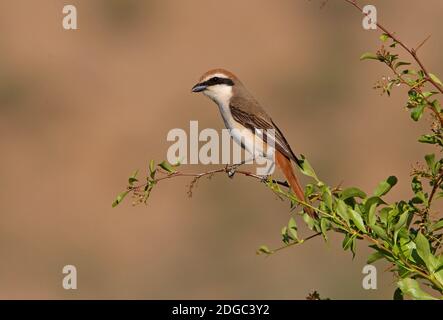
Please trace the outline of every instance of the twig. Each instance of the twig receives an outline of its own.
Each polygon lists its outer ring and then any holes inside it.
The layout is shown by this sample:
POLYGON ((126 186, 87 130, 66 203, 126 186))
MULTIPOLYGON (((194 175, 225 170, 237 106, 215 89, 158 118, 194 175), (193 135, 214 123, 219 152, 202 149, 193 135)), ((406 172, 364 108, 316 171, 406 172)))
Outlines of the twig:
POLYGON ((271 254, 273 254, 277 252, 293 246, 302 244, 322 234, 323 233, 319 232, 309 236, 304 239, 297 241, 291 243, 280 247, 269 251, 271 251, 270 255, 271 254))
POLYGON ((388 63, 387 65, 401 82, 403 84, 409 87, 417 92, 423 99, 426 103, 429 108, 434 114, 436 118, 440 123, 440 126, 443 127, 443 117, 440 113, 424 94, 420 87, 422 84, 422 82, 413 86, 412 86, 403 78, 401 74, 398 73, 392 65, 392 64, 388 63))
POLYGON ((430 194, 428 202, 428 209, 430 209, 432 201, 437 190, 441 185, 443 182, 443 171, 441 171, 437 179, 436 179, 430 194))
MULTIPOLYGON (((171 173, 167 173, 165 176, 152 180, 156 183, 168 179, 179 177, 192 177, 198 180, 204 177, 209 176, 220 173, 229 173, 230 169, 229 167, 226 167, 213 170, 197 173, 189 173, 177 171, 171 173)), ((253 178, 259 180, 263 182, 266 177, 254 174, 254 173, 247 171, 240 170, 236 170, 234 174, 238 174, 253 178)), ((289 185, 286 181, 272 180, 272 182, 285 187, 289 187, 289 185)), ((130 189, 130 191, 136 191, 145 187, 149 184, 147 183, 135 186, 130 189)))
POLYGON ((417 51, 430 39, 431 35, 430 35, 427 37, 416 47, 415 52, 419 52, 417 51))
MULTIPOLYGON (((443 87, 432 79, 426 68, 418 57, 417 52, 422 45, 429 37, 421 44, 416 49, 410 48, 403 42, 398 38, 397 38, 393 32, 391 32, 379 23, 377 21, 376 26, 380 29, 408 52, 415 60, 422 70, 425 76, 426 80, 430 82, 440 93, 443 93, 443 87)), ((361 6, 359 6, 356 0, 343 0, 356 8, 360 11, 360 12, 366 16, 368 15, 363 10, 361 6)))

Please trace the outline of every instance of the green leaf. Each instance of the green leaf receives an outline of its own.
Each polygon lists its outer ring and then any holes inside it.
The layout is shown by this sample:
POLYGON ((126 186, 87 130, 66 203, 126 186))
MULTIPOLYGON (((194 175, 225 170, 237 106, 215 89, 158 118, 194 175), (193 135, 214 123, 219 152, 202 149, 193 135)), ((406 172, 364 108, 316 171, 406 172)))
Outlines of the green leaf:
POLYGON ((413 192, 416 193, 423 191, 423 186, 419 178, 420 177, 414 176, 412 180, 411 185, 413 192))
POLYGON ((288 234, 288 230, 287 226, 284 226, 281 231, 282 241, 286 244, 287 244, 291 241, 291 237, 288 234))
POLYGON ((356 244, 355 240, 356 236, 354 235, 346 234, 342 244, 342 246, 345 251, 349 249, 350 249, 353 255, 354 258, 355 256, 355 248, 356 244))
POLYGON ((155 165, 155 161, 153 160, 151 160, 149 165, 150 177, 152 179, 156 178, 155 177, 156 172, 155 165))
POLYGON ((384 258, 384 254, 382 252, 378 251, 376 251, 369 255, 368 259, 367 260, 367 264, 371 264, 376 261, 381 259, 384 258))
POLYGON ((439 93, 435 91, 424 91, 426 92, 422 92, 421 95, 426 98, 432 97, 434 95, 439 93))
POLYGON ((388 39, 390 38, 388 34, 384 33, 380 36, 380 40, 384 42, 388 39))
POLYGON ((320 222, 321 231, 323 236, 326 242, 328 239, 327 235, 327 231, 328 229, 330 224, 328 220, 326 218, 322 218, 320 222))
POLYGON ((389 207, 383 207, 379 212, 379 218, 381 223, 383 223, 380 225, 387 225, 388 223, 388 215, 389 213, 392 209, 389 207))
POLYGON ((409 217, 409 213, 410 212, 406 211, 405 212, 401 214, 399 219, 397 223, 394 226, 394 237, 393 239, 395 245, 397 242, 398 235, 402 229, 406 224, 409 217))
POLYGON ((435 165, 435 154, 427 154, 429 155, 425 155, 425 160, 429 168, 429 169, 433 170, 433 169, 435 165))
POLYGON ((438 273, 440 274, 442 271, 443 273, 443 253, 442 253, 436 258, 437 262, 436 260, 437 264, 437 267, 435 271, 433 272, 438 273))
POLYGON ((290 236, 295 240, 298 240, 297 227, 295 219, 292 217, 291 217, 288 223, 288 228, 290 236))
POLYGON ((345 200, 352 197, 356 197, 364 199, 367 196, 365 192, 364 192, 358 188, 354 187, 350 187, 342 191, 341 196, 340 194, 340 199, 345 200))
POLYGON ((419 105, 412 109, 411 113, 411 117, 414 121, 418 121, 422 116, 424 111, 425 105, 426 104, 419 104, 419 105))
POLYGON ((324 186, 323 189, 322 198, 328 209, 332 210, 332 195, 330 189, 326 186, 324 186))
POLYGON ((391 176, 387 178, 387 180, 381 182, 375 190, 374 193, 374 195, 380 197, 386 194, 390 191, 393 186, 395 186, 398 180, 395 176, 391 176))
POLYGON ((372 230, 382 239, 388 241, 386 240, 390 240, 389 239, 385 230, 381 227, 377 225, 373 225, 375 226, 371 226, 372 230))
POLYGON ((430 247, 428 240, 420 231, 416 236, 415 241, 417 248, 417 252, 424 262, 425 261, 427 260, 429 255, 431 254, 430 247))
POLYGON ((433 100, 431 103, 433 106, 439 113, 442 112, 442 108, 439 101, 437 100, 433 100))
POLYGON ((307 160, 304 156, 305 155, 300 155, 300 164, 302 173, 308 176, 313 178, 318 182, 319 180, 314 170, 307 160))
POLYGON ((337 203, 337 208, 336 210, 338 215, 346 221, 347 225, 349 225, 349 216, 347 212, 347 206, 344 202, 343 200, 338 200, 337 203))
POLYGON ((352 242, 354 238, 354 237, 349 234, 346 234, 344 239, 342 243, 342 247, 344 250, 348 250, 351 246, 352 242))
POLYGON ((443 85, 442 81, 438 78, 435 74, 429 73, 430 78, 435 82, 441 85, 443 85))
POLYGON ((423 191, 418 191, 420 192, 416 192, 415 197, 411 199, 413 203, 417 204, 426 203, 427 203, 427 200, 425 195, 423 191))
POLYGON ((365 53, 360 56, 360 60, 366 60, 370 59, 375 60, 379 60, 379 56, 373 53, 367 52, 365 53))
POLYGON ((370 227, 375 225, 376 223, 376 211, 377 203, 373 203, 370 208, 368 214, 368 224, 370 227))
POLYGON ((259 254, 263 253, 268 255, 273 253, 266 245, 262 245, 257 251, 257 254, 259 254))
POLYGON ((129 176, 128 182, 130 186, 131 184, 131 186, 135 183, 133 182, 137 182, 139 180, 136 178, 139 171, 137 169, 131 176, 130 178, 129 176))
POLYGON ((420 231, 416 236, 415 240, 416 248, 417 252, 420 257, 425 263, 429 271, 433 272, 435 270, 436 266, 435 259, 431 252, 430 247, 430 245, 428 240, 420 231))
POLYGON ((177 172, 175 170, 168 162, 164 161, 159 164, 159 166, 163 169, 169 173, 172 173, 177 172))
POLYGON ((316 191, 314 185, 310 183, 308 183, 307 185, 306 183, 305 190, 305 197, 307 198, 316 191))
POLYGON ((171 164, 173 167, 177 167, 181 166, 181 163, 183 159, 177 159, 175 163, 171 164))
POLYGON ((138 180, 138 179, 130 177, 128 180, 129 185, 132 186, 133 186, 134 182, 137 182, 138 180))
POLYGON ((432 274, 441 285, 443 286, 443 265, 442 265, 438 267, 437 266, 436 271, 432 272, 432 274))
POLYGON ((310 230, 313 230, 315 223, 315 221, 306 213, 303 214, 303 219, 308 226, 310 230))
POLYGON ((400 235, 399 246, 400 250, 407 259, 410 259, 414 261, 415 260, 411 257, 413 253, 413 252, 416 248, 416 246, 414 242, 409 238, 409 231, 405 228, 399 230, 398 235, 400 235))
POLYGON ((432 225, 431 224, 430 231, 433 232, 443 228, 443 219, 440 219, 439 221, 432 225))
POLYGON ((405 69, 407 70, 403 70, 402 73, 402 74, 406 74, 415 75, 418 73, 414 70, 410 69, 405 69))
POLYGON ((356 238, 355 236, 351 244, 351 250, 353 257, 354 260, 356 253, 356 245, 357 243, 356 238))
POLYGON ((380 205, 386 205, 386 201, 385 203, 380 197, 374 196, 372 196, 364 200, 364 205, 365 209, 364 210, 365 212, 369 210, 370 207, 374 204, 376 204, 377 208, 380 205))
POLYGON ((364 233, 366 233, 366 229, 362 218, 360 214, 354 210, 350 208, 348 208, 348 214, 350 218, 354 223, 358 229, 364 233))
POLYGON ((404 295, 407 295, 412 297, 413 299, 418 300, 437 300, 436 298, 428 294, 421 289, 419 283, 415 280, 410 278, 406 278, 397 282, 398 287, 400 288, 404 295))
POLYGON ((431 253, 430 245, 428 239, 424 235, 419 232, 415 239, 416 248, 417 252, 420 257, 425 263, 427 268, 431 273, 439 282, 443 284, 443 271, 436 272, 439 266, 439 262, 437 258, 431 253))
POLYGON ((438 137, 434 135, 426 135, 428 134, 420 136, 420 137, 418 141, 422 143, 433 144, 438 144, 440 141, 438 137))
POLYGON ((123 191, 125 192, 121 192, 117 197, 112 204, 112 207, 115 207, 120 204, 129 192, 130 191, 123 191))
POLYGON ((403 293, 400 288, 398 288, 394 291, 393 300, 404 300, 403 293))
POLYGON ((394 67, 396 69, 401 66, 410 65, 411 65, 411 63, 402 61, 400 61, 396 63, 394 67))
POLYGON ((396 223, 394 227, 394 231, 396 231, 403 227, 406 223, 408 219, 409 215, 409 212, 407 211, 401 214, 399 219, 397 223, 396 223))

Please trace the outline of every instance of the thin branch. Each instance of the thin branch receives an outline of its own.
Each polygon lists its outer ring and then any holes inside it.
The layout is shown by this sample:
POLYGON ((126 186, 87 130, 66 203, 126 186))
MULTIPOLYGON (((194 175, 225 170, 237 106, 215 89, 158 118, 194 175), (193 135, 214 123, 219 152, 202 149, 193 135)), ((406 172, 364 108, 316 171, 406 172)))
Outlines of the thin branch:
POLYGON ((443 171, 441 171, 439 175, 435 181, 435 182, 431 191, 428 202, 428 209, 430 209, 431 205, 432 202, 435 194, 437 190, 441 185, 443 182, 443 171))
MULTIPOLYGON (((408 52, 418 64, 422 70, 425 76, 426 80, 430 82, 439 92, 443 94, 443 87, 432 79, 426 68, 422 62, 419 58, 416 51, 420 48, 422 44, 416 49, 410 48, 403 42, 391 32, 379 23, 377 21, 376 25, 380 29, 408 52)), ((363 15, 368 16, 363 10, 361 6, 359 6, 356 0, 343 0, 350 4, 360 11, 363 15)), ((426 39, 423 43, 427 40, 426 39)))
POLYGON ((304 239, 297 241, 292 242, 292 243, 282 246, 272 250, 270 250, 270 254, 273 254, 277 252, 288 248, 293 246, 302 244, 322 234, 323 233, 319 232, 309 236, 304 239))
MULTIPOLYGON (((165 173, 166 175, 162 177, 154 179, 154 184, 164 180, 180 177, 192 177, 197 180, 205 177, 220 173, 224 173, 228 174, 231 170, 229 166, 227 166, 222 168, 198 173, 189 173, 177 171, 170 173, 165 173)), ((254 173, 247 171, 240 170, 236 170, 234 174, 238 174, 253 178, 262 181, 264 181, 267 177, 254 174, 254 173)), ((149 184, 147 183, 135 186, 129 189, 131 191, 136 191, 145 187, 149 184)), ((272 180, 272 182, 285 187, 289 187, 289 185, 286 181, 272 180)))
POLYGON ((424 39, 415 49, 415 52, 419 52, 417 51, 430 39, 431 35, 430 35, 424 39))
POLYGON ((420 87, 422 84, 421 82, 417 85, 412 86, 404 79, 402 75, 398 73, 391 63, 387 63, 388 66, 396 76, 401 82, 403 84, 409 87, 417 92, 423 99, 426 103, 429 108, 434 114, 436 118, 440 123, 440 126, 443 127, 443 117, 440 113, 424 94, 420 87))

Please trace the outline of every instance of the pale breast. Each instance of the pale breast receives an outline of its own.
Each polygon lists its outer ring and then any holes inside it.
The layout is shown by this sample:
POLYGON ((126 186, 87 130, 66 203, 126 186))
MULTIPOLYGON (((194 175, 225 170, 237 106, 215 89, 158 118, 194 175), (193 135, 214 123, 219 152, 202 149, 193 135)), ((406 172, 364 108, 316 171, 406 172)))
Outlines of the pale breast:
POLYGON ((229 106, 219 106, 220 112, 224 121, 226 128, 230 130, 230 134, 234 141, 238 144, 245 148, 250 154, 257 154, 262 155, 266 149, 263 145, 263 139, 257 138, 251 130, 246 128, 234 119, 232 116, 229 106))

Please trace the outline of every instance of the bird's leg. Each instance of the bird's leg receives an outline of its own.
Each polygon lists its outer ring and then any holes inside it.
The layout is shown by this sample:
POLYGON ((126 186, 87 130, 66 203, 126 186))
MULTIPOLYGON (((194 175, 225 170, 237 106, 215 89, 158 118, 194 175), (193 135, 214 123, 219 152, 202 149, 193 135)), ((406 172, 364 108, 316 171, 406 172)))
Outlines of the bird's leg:
POLYGON ((242 165, 246 163, 248 163, 254 160, 255 158, 256 157, 251 157, 248 159, 246 159, 237 164, 229 165, 227 164, 225 169, 227 173, 229 178, 233 178, 235 174, 237 169, 242 165))
POLYGON ((261 179, 260 181, 265 183, 269 181, 271 177, 271 175, 263 175, 262 174, 261 179))
POLYGON ((266 182, 270 180, 273 172, 275 169, 275 163, 273 160, 269 159, 267 160, 270 160, 270 166, 268 162, 267 166, 264 171, 263 174, 259 175, 261 176, 261 182, 266 182))

